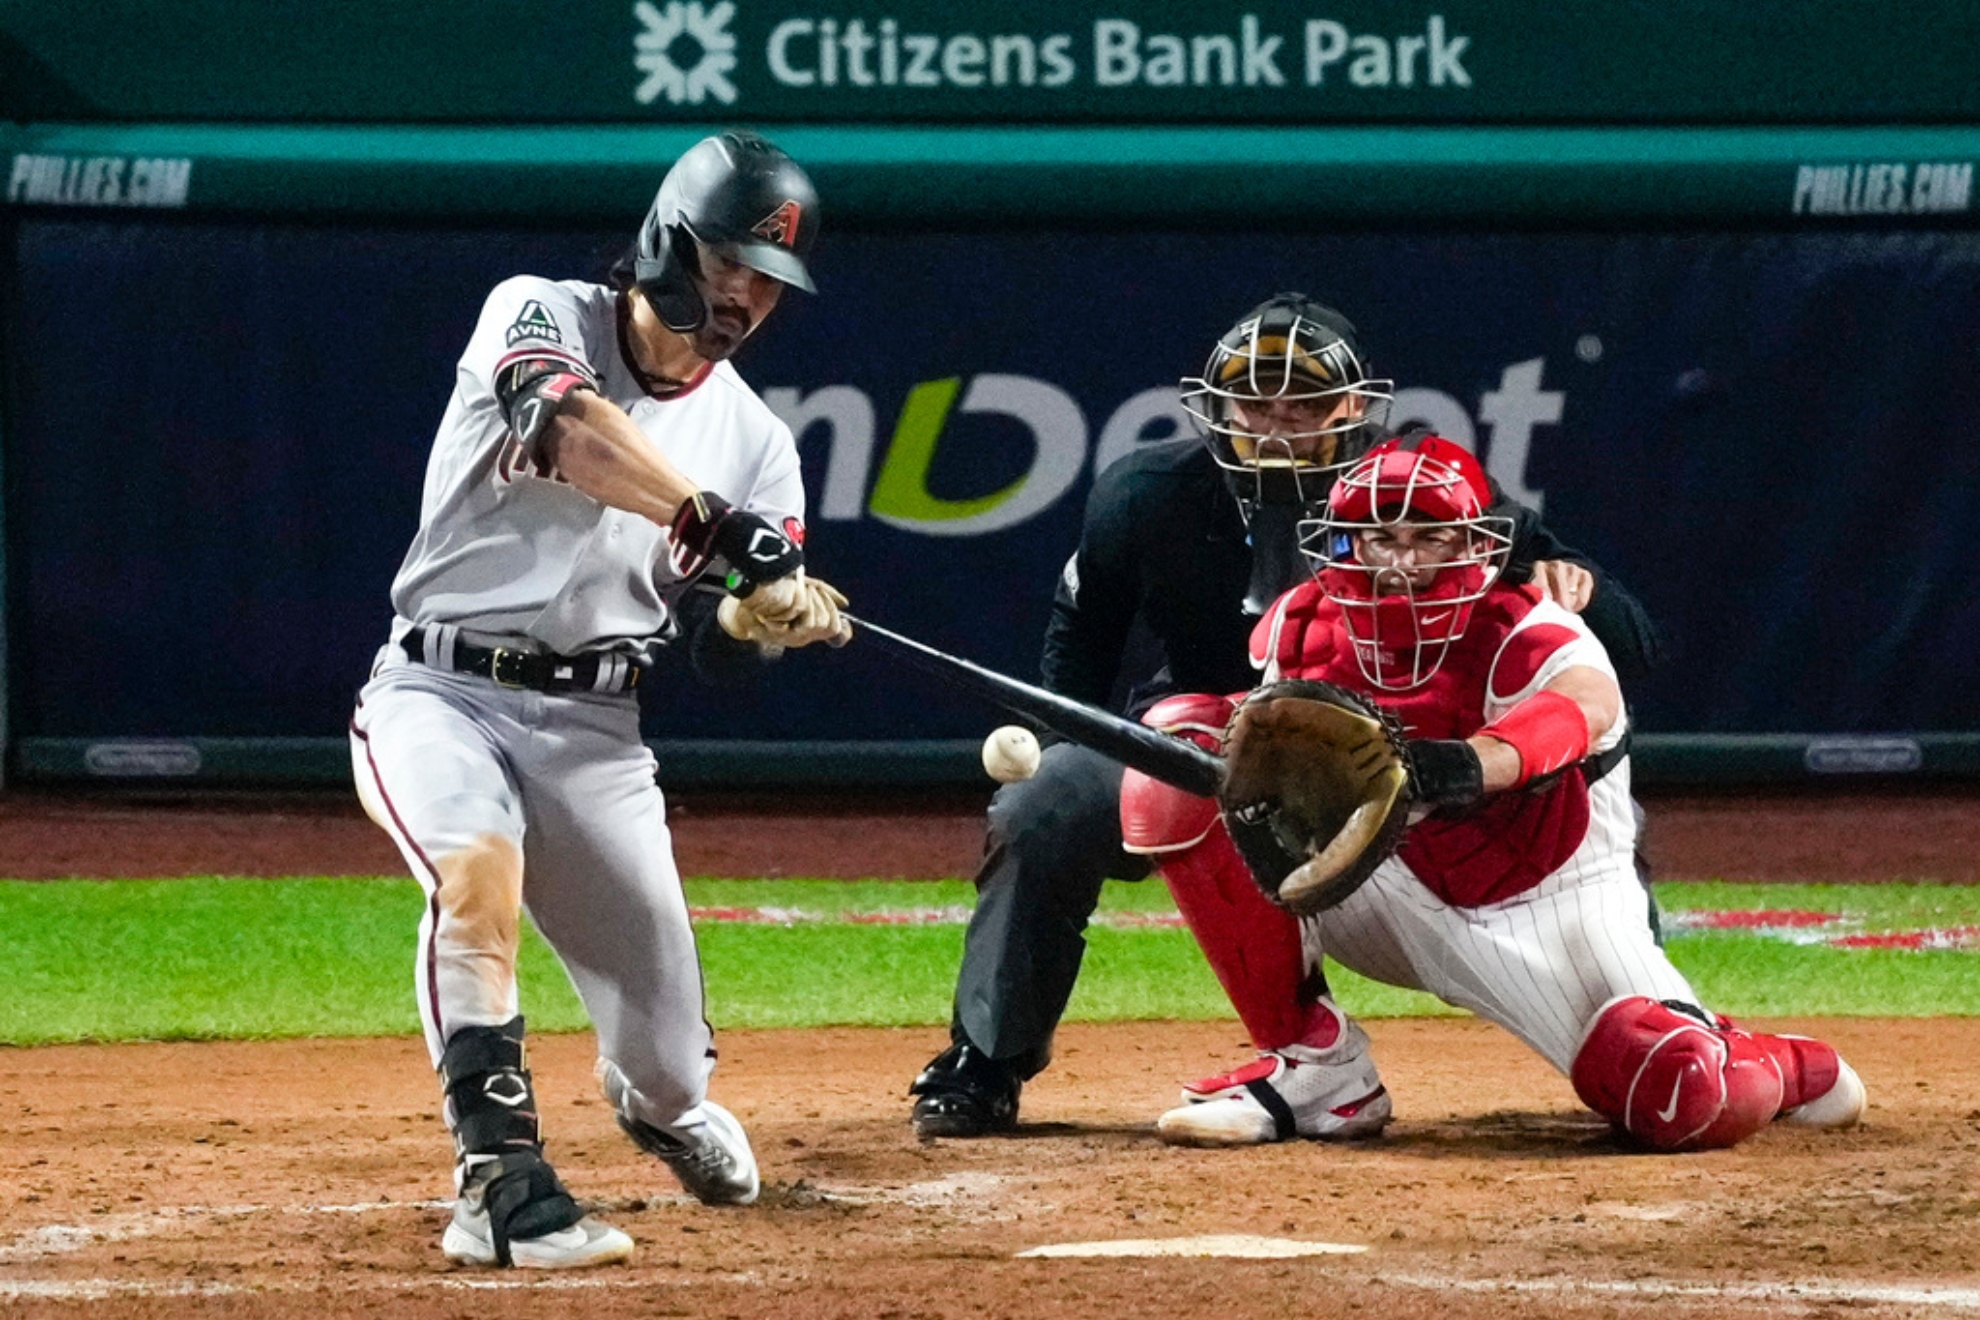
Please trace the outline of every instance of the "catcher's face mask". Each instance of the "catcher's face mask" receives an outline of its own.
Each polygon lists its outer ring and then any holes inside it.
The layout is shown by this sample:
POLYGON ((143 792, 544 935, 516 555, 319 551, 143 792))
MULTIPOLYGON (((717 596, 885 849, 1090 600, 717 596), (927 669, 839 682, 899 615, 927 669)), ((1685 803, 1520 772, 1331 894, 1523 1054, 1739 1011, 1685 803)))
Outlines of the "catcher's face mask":
POLYGON ((1368 377, 1351 324, 1341 314, 1296 294, 1284 294, 1263 303, 1224 335, 1212 351, 1201 376, 1181 381, 1182 406, 1204 427, 1209 448, 1218 465, 1237 477, 1233 484, 1247 519, 1258 505, 1283 504, 1318 507, 1339 472, 1354 458, 1352 437, 1381 427, 1393 396, 1393 381, 1368 377))
POLYGON ((1473 607, 1502 573, 1511 542, 1511 519, 1485 516, 1483 492, 1472 473, 1476 461, 1450 442, 1437 437, 1417 437, 1408 442, 1387 441, 1349 469, 1334 486, 1325 516, 1302 523, 1301 549, 1313 564, 1324 595, 1339 604, 1363 676, 1379 690, 1399 691, 1417 687, 1438 672, 1452 644, 1465 633, 1473 607))

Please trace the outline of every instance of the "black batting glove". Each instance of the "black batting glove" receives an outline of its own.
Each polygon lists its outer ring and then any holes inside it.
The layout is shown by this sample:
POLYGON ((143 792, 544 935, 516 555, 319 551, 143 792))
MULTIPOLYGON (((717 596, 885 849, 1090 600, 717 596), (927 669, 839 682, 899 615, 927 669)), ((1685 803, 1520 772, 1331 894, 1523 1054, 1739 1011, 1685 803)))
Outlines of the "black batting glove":
POLYGON ((1404 745, 1409 763, 1410 780, 1416 801, 1440 810, 1460 811, 1474 805, 1484 797, 1482 764, 1477 753, 1466 741, 1458 739, 1411 739, 1404 745))
POLYGON ((730 594, 744 598, 763 583, 787 576, 801 569, 805 560, 799 546, 761 516, 735 507, 715 493, 702 490, 683 503, 671 526, 671 561, 676 573, 685 578, 697 575, 718 555, 731 567, 725 585, 730 594))

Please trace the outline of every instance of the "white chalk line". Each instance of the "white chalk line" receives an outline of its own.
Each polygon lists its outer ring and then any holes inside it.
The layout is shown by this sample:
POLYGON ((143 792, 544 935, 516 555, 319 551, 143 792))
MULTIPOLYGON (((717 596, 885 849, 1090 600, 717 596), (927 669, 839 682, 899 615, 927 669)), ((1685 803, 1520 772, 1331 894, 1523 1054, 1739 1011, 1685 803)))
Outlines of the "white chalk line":
MULTIPOLYGON (((344 1204, 176 1206, 140 1212, 94 1217, 89 1223, 44 1225, 29 1229, 0 1244, 0 1264, 19 1264, 79 1252, 97 1244, 111 1244, 154 1236, 186 1223, 263 1215, 318 1216, 449 1210, 454 1203, 450 1198, 415 1201, 373 1201, 344 1204)), ((1001 1175, 964 1172, 899 1187, 873 1187, 826 1183, 812 1189, 821 1200, 856 1205, 891 1203, 918 1206, 972 1204, 987 1198, 1009 1180, 1001 1175)), ((695 1205, 693 1197, 683 1196, 640 1198, 643 1205, 668 1204, 695 1205)), ((625 1209, 629 1202, 601 1204, 603 1210, 625 1209)))
POLYGON ((396 1202, 382 1201, 337 1205, 304 1205, 280 1207, 252 1204, 216 1206, 184 1206, 97 1217, 87 1224, 50 1224, 27 1230, 0 1246, 0 1264, 22 1263, 80 1251, 98 1243, 113 1243, 152 1236, 184 1222, 246 1217, 259 1214, 321 1215, 355 1215, 387 1211, 444 1209, 452 1206, 452 1200, 396 1202))
MULTIPOLYGON (((1918 1307, 1950 1311, 1980 1311, 1980 1287, 1930 1283, 1890 1284, 1819 1278, 1793 1282, 1722 1283, 1650 1278, 1620 1280, 1575 1277, 1499 1278, 1385 1271, 1375 1277, 1388 1284, 1434 1291, 1769 1303, 1835 1303, 1918 1307)), ((506 1274, 486 1277, 440 1274, 329 1283, 275 1278, 249 1285, 208 1281, 151 1281, 110 1279, 0 1279, 0 1299, 88 1300, 122 1296, 172 1297, 217 1296, 262 1292, 350 1292, 434 1289, 459 1291, 532 1289, 597 1290, 656 1286, 650 1276, 506 1274)), ((25 1231, 0 1247, 0 1264, 19 1264, 73 1253, 98 1243, 115 1243, 154 1235, 180 1223, 264 1214, 343 1215, 439 1210, 452 1206, 450 1199, 275 1207, 260 1205, 186 1206, 103 1218, 89 1225, 49 1224, 25 1231)), ((1057 1244, 1025 1250, 1019 1257, 1175 1255, 1204 1257, 1342 1253, 1345 1245, 1259 1239, 1265 1247, 1232 1237, 1057 1244)), ((855 1203, 881 1201, 928 1205, 980 1197, 1008 1180, 998 1175, 962 1173, 899 1188, 819 1187, 825 1198, 855 1203)), ((715 1276, 736 1283, 761 1282, 754 1274, 715 1276)))
POLYGON ((710 1280, 749 1285, 763 1282, 756 1274, 695 1275, 674 1280, 650 1276, 578 1275, 523 1271, 482 1278, 440 1274, 370 1280, 292 1280, 277 1278, 252 1284, 193 1281, 151 1281, 98 1278, 65 1280, 0 1280, 0 1300, 103 1300, 114 1297, 223 1297, 260 1294, 345 1294, 433 1290, 462 1292, 651 1290, 666 1286, 703 1286, 710 1280))
POLYGON ((1839 1280, 1811 1280, 1788 1283, 1714 1283, 1654 1279, 1608 1280, 1568 1278, 1528 1279, 1474 1279, 1426 1274, 1384 1274, 1379 1277, 1386 1283, 1438 1291, 1575 1294, 1711 1301, 1792 1302, 1897 1305, 1980 1311, 1980 1288, 1929 1284, 1895 1285, 1839 1280))
MULTIPOLYGON (((1980 1288, 1920 1284, 1892 1285, 1836 1280, 1811 1280, 1799 1282, 1718 1284, 1656 1279, 1612 1280, 1566 1278, 1535 1279, 1483 1278, 1384 1272, 1371 1278, 1389 1285, 1448 1292, 1636 1298, 1673 1301, 1886 1305, 1959 1311, 1980 1311, 1980 1288)), ((370 1280, 315 1281, 274 1279, 254 1284, 106 1279, 0 1280, 0 1300, 99 1300, 115 1297, 220 1297, 246 1294, 351 1293, 439 1291, 604 1291, 653 1288, 671 1282, 702 1285, 712 1277, 700 1274, 676 1281, 613 1273, 578 1275, 428 1275, 370 1280)), ((764 1282, 756 1273, 712 1276, 719 1281, 747 1285, 764 1282)))
POLYGON ((1156 1239, 1131 1239, 1055 1244, 1033 1248, 1018 1253, 1018 1258, 1170 1257, 1244 1259, 1282 1259, 1322 1255, 1351 1255, 1369 1252, 1367 1245, 1285 1239, 1243 1234, 1224 1234, 1156 1239))
MULTIPOLYGON (((1372 1278, 1387 1284, 1444 1292, 1575 1295, 1685 1301, 1779 1303, 1787 1302, 1901 1306, 1980 1312, 1980 1288, 1948 1284, 1891 1284, 1829 1279, 1777 1282, 1724 1283, 1647 1278, 1621 1280, 1554 1276, 1547 1278, 1485 1278, 1427 1273, 1393 1273, 1385 1270, 1372 1278)), ((1242 1235, 1216 1235, 1135 1240, 1106 1240, 1052 1244, 1017 1252, 1018 1259, 1067 1258, 1175 1257, 1249 1259, 1358 1254, 1370 1250, 1367 1246, 1242 1235)))

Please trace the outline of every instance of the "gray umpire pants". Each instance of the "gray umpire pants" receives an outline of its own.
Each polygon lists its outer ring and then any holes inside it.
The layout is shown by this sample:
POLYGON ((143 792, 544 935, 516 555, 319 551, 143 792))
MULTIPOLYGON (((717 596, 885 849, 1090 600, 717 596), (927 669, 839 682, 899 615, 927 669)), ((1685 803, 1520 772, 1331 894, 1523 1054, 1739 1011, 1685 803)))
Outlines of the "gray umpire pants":
POLYGON ((1010 1063, 1023 1078, 1033 1076, 1049 1062, 1052 1038, 1076 982, 1085 948, 1084 932, 1106 879, 1140 880, 1150 873, 1150 859, 1123 852, 1120 821, 1122 766, 1095 752, 1066 742, 1047 747, 1034 778, 1004 786, 994 795, 988 813, 984 860, 975 878, 979 896, 968 929, 955 998, 952 1038, 969 1041, 990 1057, 1010 1063))

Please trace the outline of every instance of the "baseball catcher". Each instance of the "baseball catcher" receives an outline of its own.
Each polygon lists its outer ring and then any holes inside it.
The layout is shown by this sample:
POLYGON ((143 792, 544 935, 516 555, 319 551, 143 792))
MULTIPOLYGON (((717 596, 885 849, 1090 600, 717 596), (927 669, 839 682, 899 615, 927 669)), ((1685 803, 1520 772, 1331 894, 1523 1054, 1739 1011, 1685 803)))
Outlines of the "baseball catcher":
POLYGON ((1157 1131, 1171 1143, 1212 1146, 1376 1135, 1393 1112, 1364 1031, 1336 1006, 1318 972, 1322 953, 1371 979, 1432 993, 1512 1031, 1571 1079, 1580 1098, 1634 1141, 1665 1152, 1731 1146, 1775 1119, 1824 1128, 1855 1123, 1866 1101, 1862 1080, 1825 1042, 1749 1032, 1710 1012, 1656 942, 1631 861, 1636 827, 1629 800, 1625 709, 1610 658, 1581 619, 1534 588, 1504 581, 1509 529, 1488 512, 1486 477, 1468 451, 1432 435, 1387 440, 1345 471, 1300 536, 1315 577, 1278 598, 1253 633, 1252 657, 1266 684, 1242 700, 1203 695, 1174 696, 1150 709, 1143 720, 1229 757, 1221 804, 1165 786, 1131 768, 1123 780, 1122 825, 1127 848, 1153 858, 1260 1052, 1255 1062, 1185 1087, 1182 1106, 1162 1115, 1157 1131))

